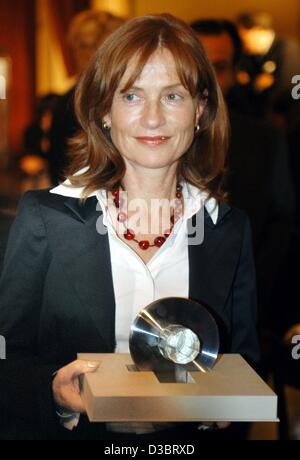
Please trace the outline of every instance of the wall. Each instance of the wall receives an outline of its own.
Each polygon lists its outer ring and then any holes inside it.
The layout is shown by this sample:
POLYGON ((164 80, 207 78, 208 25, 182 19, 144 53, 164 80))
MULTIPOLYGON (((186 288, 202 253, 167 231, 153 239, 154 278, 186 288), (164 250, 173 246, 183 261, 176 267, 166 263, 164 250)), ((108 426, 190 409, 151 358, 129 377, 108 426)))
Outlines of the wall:
POLYGON ((134 4, 134 0, 91 0, 91 4, 92 8, 108 11, 118 16, 125 17, 129 17, 133 15, 134 4))
POLYGON ((20 152, 22 145, 22 134, 25 127, 32 116, 34 103, 35 72, 34 53, 34 0, 13 0, 15 1, 0 0, 0 45, 1 53, 8 56, 11 60, 11 79, 9 83, 8 93, 9 117, 8 127, 9 137, 9 146, 12 151, 20 152))
POLYGON ((51 16, 49 0, 36 0, 36 15, 37 19, 36 32, 36 58, 37 66, 36 70, 37 82, 36 92, 39 97, 50 92, 61 94, 67 91, 72 85, 75 79, 69 78, 66 67, 64 62, 63 55, 61 48, 51 20, 51 16))

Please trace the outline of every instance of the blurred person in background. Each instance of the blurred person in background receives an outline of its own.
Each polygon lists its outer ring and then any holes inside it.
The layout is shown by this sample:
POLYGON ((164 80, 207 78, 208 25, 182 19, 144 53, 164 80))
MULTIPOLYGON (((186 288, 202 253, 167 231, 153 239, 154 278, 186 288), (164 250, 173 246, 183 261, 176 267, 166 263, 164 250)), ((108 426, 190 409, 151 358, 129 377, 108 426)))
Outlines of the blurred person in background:
MULTIPOLYGON (((77 75, 80 75, 85 69, 97 49, 114 30, 124 23, 124 19, 117 17, 110 13, 104 11, 92 10, 86 10, 75 16, 70 25, 67 38, 73 54, 76 67, 77 75)), ((75 115, 74 106, 74 101, 75 87, 72 87, 69 91, 58 99, 53 115, 53 119, 50 134, 50 174, 52 182, 55 185, 63 180, 63 171, 67 166, 67 161, 66 152, 68 148, 68 140, 74 136, 79 129, 79 125, 75 115)))
POLYGON ((231 139, 227 159, 228 180, 227 185, 231 203, 235 206, 246 211, 250 218, 253 232, 254 253, 257 272, 259 316, 260 332, 264 355, 264 366, 267 372, 271 339, 276 329, 274 294, 278 279, 282 272, 281 268, 286 258, 290 242, 293 227, 294 209, 294 197, 289 162, 289 154, 286 142, 280 131, 268 123, 257 120, 232 109, 239 106, 238 102, 232 105, 232 100, 236 100, 237 93, 232 96, 236 83, 238 69, 241 56, 242 45, 235 25, 228 20, 197 20, 191 25, 205 48, 209 58, 213 65, 216 73, 217 79, 228 104, 231 127, 231 139))
POLYGON ((48 161, 50 148, 50 140, 49 136, 53 120, 53 113, 59 97, 57 94, 49 93, 38 101, 35 118, 25 131, 24 136, 24 148, 26 153, 30 153, 40 157, 48 161))
POLYGON ((238 77, 240 83, 244 84, 249 95, 249 109, 251 114, 261 117, 269 117, 275 115, 275 119, 281 126, 285 121, 285 117, 288 113, 289 107, 293 101, 291 97, 291 86, 292 76, 300 74, 300 48, 298 43, 292 39, 280 37, 276 32, 271 14, 264 11, 256 11, 254 12, 247 12, 239 15, 237 19, 237 24, 244 47, 245 51, 240 62, 238 77))
POLYGON ((205 19, 192 22, 192 27, 204 43, 206 50, 215 70, 219 85, 222 90, 223 94, 226 98, 226 102, 229 109, 243 113, 247 112, 248 96, 244 86, 237 81, 237 74, 242 54, 243 48, 242 42, 236 27, 232 22, 226 20, 205 19))
POLYGON ((18 166, 21 173, 21 191, 24 192, 30 189, 39 189, 51 187, 52 168, 51 147, 51 141, 50 136, 53 119, 53 111, 60 96, 50 93, 40 99, 37 106, 36 115, 34 121, 26 128, 24 135, 24 152, 19 159, 18 166))

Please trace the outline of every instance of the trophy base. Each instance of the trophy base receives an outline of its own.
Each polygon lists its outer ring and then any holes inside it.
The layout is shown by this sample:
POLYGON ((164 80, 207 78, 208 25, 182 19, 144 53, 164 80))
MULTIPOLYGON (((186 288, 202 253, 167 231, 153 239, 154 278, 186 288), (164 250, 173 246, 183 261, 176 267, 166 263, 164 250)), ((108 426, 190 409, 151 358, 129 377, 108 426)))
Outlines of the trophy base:
POLYGON ((96 372, 84 375, 81 382, 82 386, 82 396, 85 404, 88 417, 91 422, 190 422, 227 421, 232 422, 277 421, 277 396, 255 372, 240 355, 220 355, 214 368, 209 373, 184 371, 178 376, 160 373, 137 371, 130 354, 78 354, 78 359, 85 360, 100 361, 100 366, 96 372))

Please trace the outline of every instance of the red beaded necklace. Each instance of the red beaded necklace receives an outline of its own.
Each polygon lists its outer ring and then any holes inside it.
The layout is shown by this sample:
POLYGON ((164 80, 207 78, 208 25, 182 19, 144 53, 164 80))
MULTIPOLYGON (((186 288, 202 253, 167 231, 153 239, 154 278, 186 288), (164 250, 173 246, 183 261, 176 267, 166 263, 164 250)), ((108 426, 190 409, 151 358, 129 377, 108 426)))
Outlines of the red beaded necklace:
POLYGON ((175 211, 170 220, 170 229, 165 231, 163 236, 160 236, 155 239, 153 245, 147 240, 138 241, 134 231, 127 228, 126 223, 128 216, 122 211, 122 207, 124 204, 124 200, 120 196, 120 188, 113 190, 112 194, 114 198, 114 204, 117 209, 120 210, 117 217, 118 222, 122 223, 125 228, 124 238, 128 241, 133 241, 139 245, 140 249, 145 251, 153 247, 161 248, 171 234, 174 227, 176 223, 181 218, 182 214, 180 210, 182 207, 182 186, 177 184, 176 192, 175 211))

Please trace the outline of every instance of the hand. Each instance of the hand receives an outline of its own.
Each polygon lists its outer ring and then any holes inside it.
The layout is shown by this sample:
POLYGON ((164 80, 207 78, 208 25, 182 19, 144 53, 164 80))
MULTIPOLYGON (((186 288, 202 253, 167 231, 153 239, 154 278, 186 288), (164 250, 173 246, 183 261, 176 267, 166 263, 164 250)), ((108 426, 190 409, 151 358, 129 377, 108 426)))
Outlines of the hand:
POLYGON ((95 372, 99 366, 99 362, 90 362, 78 360, 64 367, 58 371, 52 383, 52 389, 55 402, 57 405, 71 412, 86 413, 83 401, 80 394, 80 388, 79 377, 83 374, 95 372))

